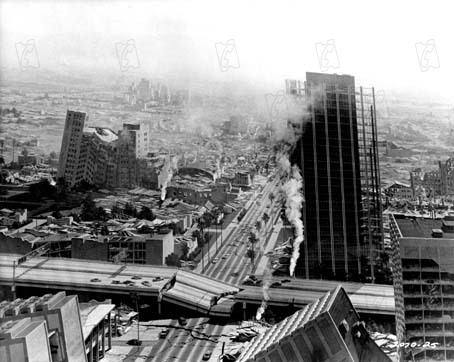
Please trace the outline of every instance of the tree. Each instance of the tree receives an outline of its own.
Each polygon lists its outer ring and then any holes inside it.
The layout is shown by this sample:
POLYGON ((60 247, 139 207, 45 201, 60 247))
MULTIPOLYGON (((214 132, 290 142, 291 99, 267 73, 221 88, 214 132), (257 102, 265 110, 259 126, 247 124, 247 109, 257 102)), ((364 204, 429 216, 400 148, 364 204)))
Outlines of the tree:
POLYGON ((149 207, 145 206, 143 206, 141 210, 138 214, 138 218, 147 220, 152 221, 156 218, 155 217, 152 211, 149 207))
POLYGON ((82 205, 81 218, 84 221, 91 221, 95 219, 97 211, 95 202, 92 199, 90 195, 87 195, 83 201, 82 205))
POLYGON ((179 257, 174 253, 172 253, 166 257, 165 260, 165 264, 168 266, 180 266, 179 257))
POLYGON ((254 249, 251 247, 252 248, 248 248, 246 252, 246 257, 250 259, 251 261, 251 266, 252 272, 254 268, 255 256, 256 254, 254 249))
POLYGON ((262 217, 263 220, 265 224, 269 221, 269 215, 265 212, 262 217))
POLYGON ((137 215, 137 211, 133 204, 128 202, 128 204, 127 202, 124 209, 124 213, 130 216, 136 217, 137 215))
POLYGON ((29 193, 31 194, 32 198, 36 200, 40 200, 43 198, 52 198, 56 196, 56 188, 50 184, 48 179, 44 179, 36 183, 31 185, 29 189, 29 193))
POLYGON ((203 240, 201 234, 202 233, 198 230, 194 230, 192 234, 192 237, 196 239, 198 247, 198 248, 202 248, 203 246, 203 240))
POLYGON ((63 216, 59 209, 56 209, 56 210, 52 212, 51 216, 57 219, 59 219, 63 216))
POLYGON ((289 224, 288 217, 287 219, 286 211, 285 207, 282 207, 281 210, 280 215, 281 219, 284 224, 289 224))
POLYGON ((182 242, 180 245, 180 246, 182 253, 182 259, 187 259, 189 252, 189 247, 187 243, 186 242, 182 242))
POLYGON ((80 222, 81 220, 81 219, 80 215, 73 213, 72 212, 69 216, 73 217, 73 220, 76 222, 80 222))
POLYGON ((251 259, 251 269, 253 272, 254 268, 254 265, 256 253, 255 252, 254 246, 258 241, 258 239, 255 233, 251 231, 250 232, 248 236, 248 240, 250 244, 250 246, 245 255, 251 259))
POLYGON ((101 227, 101 232, 100 230, 101 235, 107 236, 108 234, 109 236, 109 230, 106 224, 103 224, 101 227))
POLYGON ((82 180, 75 185, 74 185, 73 189, 76 191, 82 192, 86 192, 92 190, 96 188, 95 185, 92 184, 85 180, 82 180))
POLYGON ((205 245, 207 243, 209 243, 210 239, 210 235, 207 233, 205 233, 204 236, 204 241, 205 245))
POLYGON ((199 229, 202 240, 204 241, 205 239, 204 229, 208 227, 211 223, 211 219, 208 213, 206 212, 199 218, 198 225, 198 229, 199 229))
POLYGON ((118 217, 122 212, 121 208, 119 207, 117 203, 112 207, 111 212, 112 216, 118 217))
POLYGON ((59 177, 56 182, 57 192, 57 194, 59 198, 63 198, 66 196, 67 188, 66 181, 64 177, 59 177))
MULTIPOLYGON (((219 217, 220 217, 222 213, 220 209, 217 207, 213 208, 213 209, 211 214, 216 227, 216 234, 215 238, 216 248, 216 253, 218 249, 218 242, 217 244, 218 236, 218 231, 219 217)), ((222 228, 221 230, 221 245, 222 243, 222 228)))
POLYGON ((251 231, 250 232, 248 237, 248 241, 252 244, 255 244, 258 240, 258 239, 255 233, 251 231))
POLYGON ((107 212, 102 207, 98 207, 97 209, 96 207, 95 215, 94 215, 96 220, 106 221, 107 219, 107 212))
POLYGON ((202 217, 204 224, 205 227, 207 228, 211 226, 214 219, 214 217, 212 213, 208 211, 204 213, 202 217))

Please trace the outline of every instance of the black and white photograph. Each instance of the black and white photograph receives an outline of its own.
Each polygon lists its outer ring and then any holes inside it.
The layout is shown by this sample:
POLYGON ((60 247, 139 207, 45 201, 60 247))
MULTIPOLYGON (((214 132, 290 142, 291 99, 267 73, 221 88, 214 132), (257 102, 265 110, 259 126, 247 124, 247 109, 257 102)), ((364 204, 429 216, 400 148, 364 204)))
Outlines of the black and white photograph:
POLYGON ((0 362, 454 362, 454 8, 448 1, 258 0, 0 0, 0 362))

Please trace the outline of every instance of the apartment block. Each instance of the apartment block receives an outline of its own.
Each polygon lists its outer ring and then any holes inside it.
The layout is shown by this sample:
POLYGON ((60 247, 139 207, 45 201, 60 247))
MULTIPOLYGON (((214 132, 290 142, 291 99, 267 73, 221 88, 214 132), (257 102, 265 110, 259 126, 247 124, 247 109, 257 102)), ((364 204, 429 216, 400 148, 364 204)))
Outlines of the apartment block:
POLYGON ((59 162, 59 166, 57 174, 58 177, 64 177, 68 183, 73 184, 75 183, 78 175, 79 157, 81 150, 83 131, 86 120, 88 120, 86 113, 68 110, 66 116, 64 130, 60 152, 59 162))
POLYGON ((396 302, 396 324, 398 341, 405 344, 401 350, 402 360, 409 361, 454 361, 454 216, 447 216, 443 219, 431 219, 400 217, 396 215, 391 215, 391 240, 393 251, 394 286, 396 302))
POLYGON ((102 187, 112 188, 117 187, 132 188, 138 185, 141 180, 138 157, 138 150, 142 154, 146 153, 148 149, 145 145, 145 137, 148 141, 149 129, 141 131, 141 126, 137 124, 125 124, 122 129, 117 133, 107 127, 85 127, 86 113, 67 110, 65 126, 61 147, 59 167, 57 177, 63 177, 68 185, 73 186, 83 181, 102 187))

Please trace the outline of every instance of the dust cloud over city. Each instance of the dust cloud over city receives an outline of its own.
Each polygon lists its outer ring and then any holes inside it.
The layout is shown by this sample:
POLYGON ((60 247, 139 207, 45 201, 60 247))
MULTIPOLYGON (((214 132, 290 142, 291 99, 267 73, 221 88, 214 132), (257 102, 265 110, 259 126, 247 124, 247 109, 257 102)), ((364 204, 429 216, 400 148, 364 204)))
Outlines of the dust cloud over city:
POLYGON ((28 0, 0 0, 0 361, 107 362, 132 361, 332 361, 367 362, 454 361, 454 115, 452 13, 442 2, 382 2, 270 0, 262 1, 28 0))

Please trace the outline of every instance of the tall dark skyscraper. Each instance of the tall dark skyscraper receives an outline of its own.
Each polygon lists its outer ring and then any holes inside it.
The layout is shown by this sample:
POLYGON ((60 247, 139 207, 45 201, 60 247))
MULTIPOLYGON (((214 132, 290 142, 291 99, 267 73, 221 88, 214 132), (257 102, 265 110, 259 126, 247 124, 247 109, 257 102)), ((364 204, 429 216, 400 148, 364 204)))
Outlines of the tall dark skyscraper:
POLYGON ((303 277, 345 280, 375 280, 382 246, 382 233, 379 179, 376 137, 376 115, 373 89, 367 92, 362 89, 356 90, 354 77, 347 75, 312 73, 306 73, 305 95, 309 110, 303 118, 302 135, 291 159, 301 167, 304 183, 305 203, 303 209, 303 219, 305 230, 305 240, 301 247, 301 255, 296 268, 296 274, 303 277))

